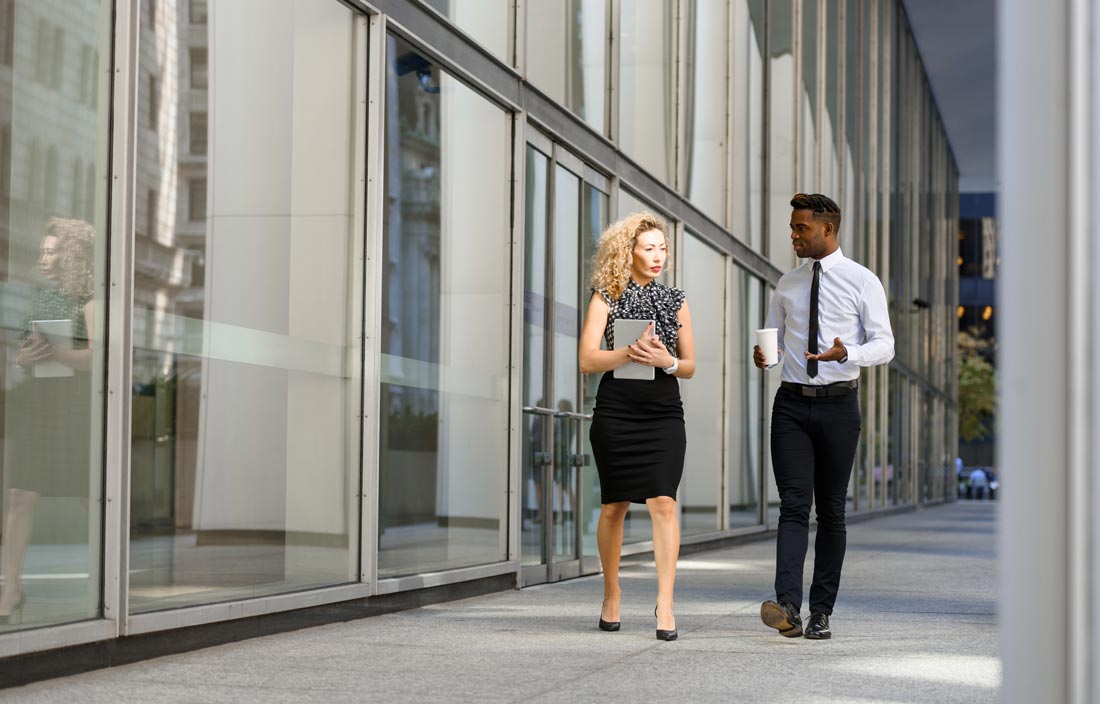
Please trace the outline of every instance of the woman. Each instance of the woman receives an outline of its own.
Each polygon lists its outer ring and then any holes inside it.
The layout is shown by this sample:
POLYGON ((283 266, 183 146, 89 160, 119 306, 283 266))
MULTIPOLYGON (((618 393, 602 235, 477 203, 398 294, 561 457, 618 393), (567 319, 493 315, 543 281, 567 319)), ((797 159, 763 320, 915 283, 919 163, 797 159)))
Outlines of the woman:
POLYGON ((94 288, 94 230, 87 222, 51 217, 40 246, 37 270, 51 285, 35 293, 15 363, 26 372, 21 382, 8 393, 6 438, 11 449, 5 461, 5 485, 9 487, 2 546, 3 589, 0 593, 0 623, 20 623, 25 599, 21 578, 24 559, 30 542, 33 510, 40 496, 89 496, 91 386, 93 298, 94 288), (44 332, 44 321, 69 327, 71 338, 65 341, 54 329, 44 332))
POLYGON ((665 286, 655 281, 668 265, 670 255, 665 222, 649 212, 630 215, 609 227, 600 238, 592 284, 592 293, 579 343, 579 366, 582 373, 604 373, 598 388, 590 437, 601 484, 601 509, 597 537, 604 578, 604 596, 599 626, 602 630, 619 631, 621 592, 618 575, 625 517, 631 503, 645 503, 652 519, 654 552, 658 578, 657 639, 676 640, 677 634, 673 612, 673 590, 680 539, 675 500, 683 469, 686 440, 678 378, 692 378, 695 366, 691 319, 683 291, 665 286), (612 327, 616 319, 655 320, 637 341, 616 350, 612 327), (611 372, 631 361, 656 368, 654 380, 616 379, 611 372), (601 349, 601 336, 607 341, 607 349, 601 349))

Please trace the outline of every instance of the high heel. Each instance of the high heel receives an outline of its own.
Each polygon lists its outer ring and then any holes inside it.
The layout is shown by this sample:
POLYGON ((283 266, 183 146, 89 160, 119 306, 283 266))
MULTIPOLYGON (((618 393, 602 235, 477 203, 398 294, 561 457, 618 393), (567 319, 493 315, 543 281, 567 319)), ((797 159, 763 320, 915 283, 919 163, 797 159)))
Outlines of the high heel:
POLYGON ((599 620, 599 629, 603 631, 613 632, 621 630, 621 621, 606 621, 601 617, 599 620))
POLYGON ((22 623, 22 618, 23 608, 26 601, 26 596, 25 592, 21 592, 19 600, 8 614, 0 616, 0 624, 7 625, 18 625, 22 623))
MULTIPOLYGON (((676 629, 670 630, 665 630, 657 628, 656 631, 656 639, 664 641, 673 641, 678 639, 678 632, 676 629)), ((655 606, 654 615, 657 620, 657 606, 655 606)))

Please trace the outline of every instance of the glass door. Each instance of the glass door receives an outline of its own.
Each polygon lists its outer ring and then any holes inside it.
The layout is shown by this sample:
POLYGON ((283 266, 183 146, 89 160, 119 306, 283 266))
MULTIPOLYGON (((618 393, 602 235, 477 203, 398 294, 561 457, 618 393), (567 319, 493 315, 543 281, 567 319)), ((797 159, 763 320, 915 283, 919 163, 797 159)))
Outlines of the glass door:
POLYGON ((582 401, 582 381, 577 362, 578 338, 587 297, 583 295, 582 266, 582 218, 589 215, 590 207, 582 202, 587 189, 582 162, 536 136, 527 147, 524 285, 523 413, 521 549, 523 585, 565 579, 598 569, 598 561, 582 559, 585 554, 594 555, 594 541, 587 540, 589 515, 598 515, 598 490, 593 503, 591 453, 586 444, 590 411, 582 401))

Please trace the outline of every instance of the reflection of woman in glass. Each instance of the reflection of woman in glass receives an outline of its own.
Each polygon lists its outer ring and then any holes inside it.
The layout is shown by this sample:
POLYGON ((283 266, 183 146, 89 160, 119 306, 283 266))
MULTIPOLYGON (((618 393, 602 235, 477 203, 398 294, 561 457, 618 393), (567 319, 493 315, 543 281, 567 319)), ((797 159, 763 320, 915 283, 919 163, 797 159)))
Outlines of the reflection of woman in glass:
POLYGON ((91 397, 90 379, 94 272, 94 230, 87 222, 52 217, 47 224, 38 259, 38 272, 52 284, 34 294, 16 362, 27 374, 8 395, 5 436, 10 450, 4 464, 4 485, 8 490, 2 541, 3 588, 0 592, 0 619, 10 623, 20 618, 26 597, 22 589, 23 563, 30 540, 34 505, 41 496, 87 497, 89 489, 91 397))
POLYGON ((674 640, 677 636, 673 611, 673 591, 680 538, 675 498, 683 471, 686 437, 678 381, 673 377, 692 378, 695 366, 691 319, 683 291, 665 286, 655 281, 668 265, 669 251, 664 222, 650 213, 633 214, 610 226, 600 238, 592 284, 594 292, 589 304, 579 344, 579 365, 582 373, 610 372, 631 361, 656 368, 654 380, 617 379, 610 373, 603 374, 597 394, 590 437, 600 479, 602 507, 597 534, 604 579, 604 597, 599 627, 604 630, 618 630, 621 593, 618 576, 625 517, 631 503, 645 503, 652 519, 654 552, 658 580, 657 639, 674 640), (615 350, 613 321, 617 319, 655 320, 638 340, 615 350), (607 350, 600 349, 601 336, 607 341, 607 350))

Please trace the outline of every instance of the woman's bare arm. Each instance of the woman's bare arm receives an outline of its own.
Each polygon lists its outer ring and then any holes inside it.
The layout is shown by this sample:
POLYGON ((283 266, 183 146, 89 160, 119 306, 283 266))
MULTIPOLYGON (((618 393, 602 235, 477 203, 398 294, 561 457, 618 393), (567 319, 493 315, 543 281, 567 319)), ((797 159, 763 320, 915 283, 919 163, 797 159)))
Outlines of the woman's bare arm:
POLYGON ((594 293, 590 300, 583 325, 578 348, 579 371, 584 374, 599 373, 619 368, 629 361, 626 348, 612 351, 600 349, 601 339, 607 324, 609 311, 606 301, 598 294, 594 293))

